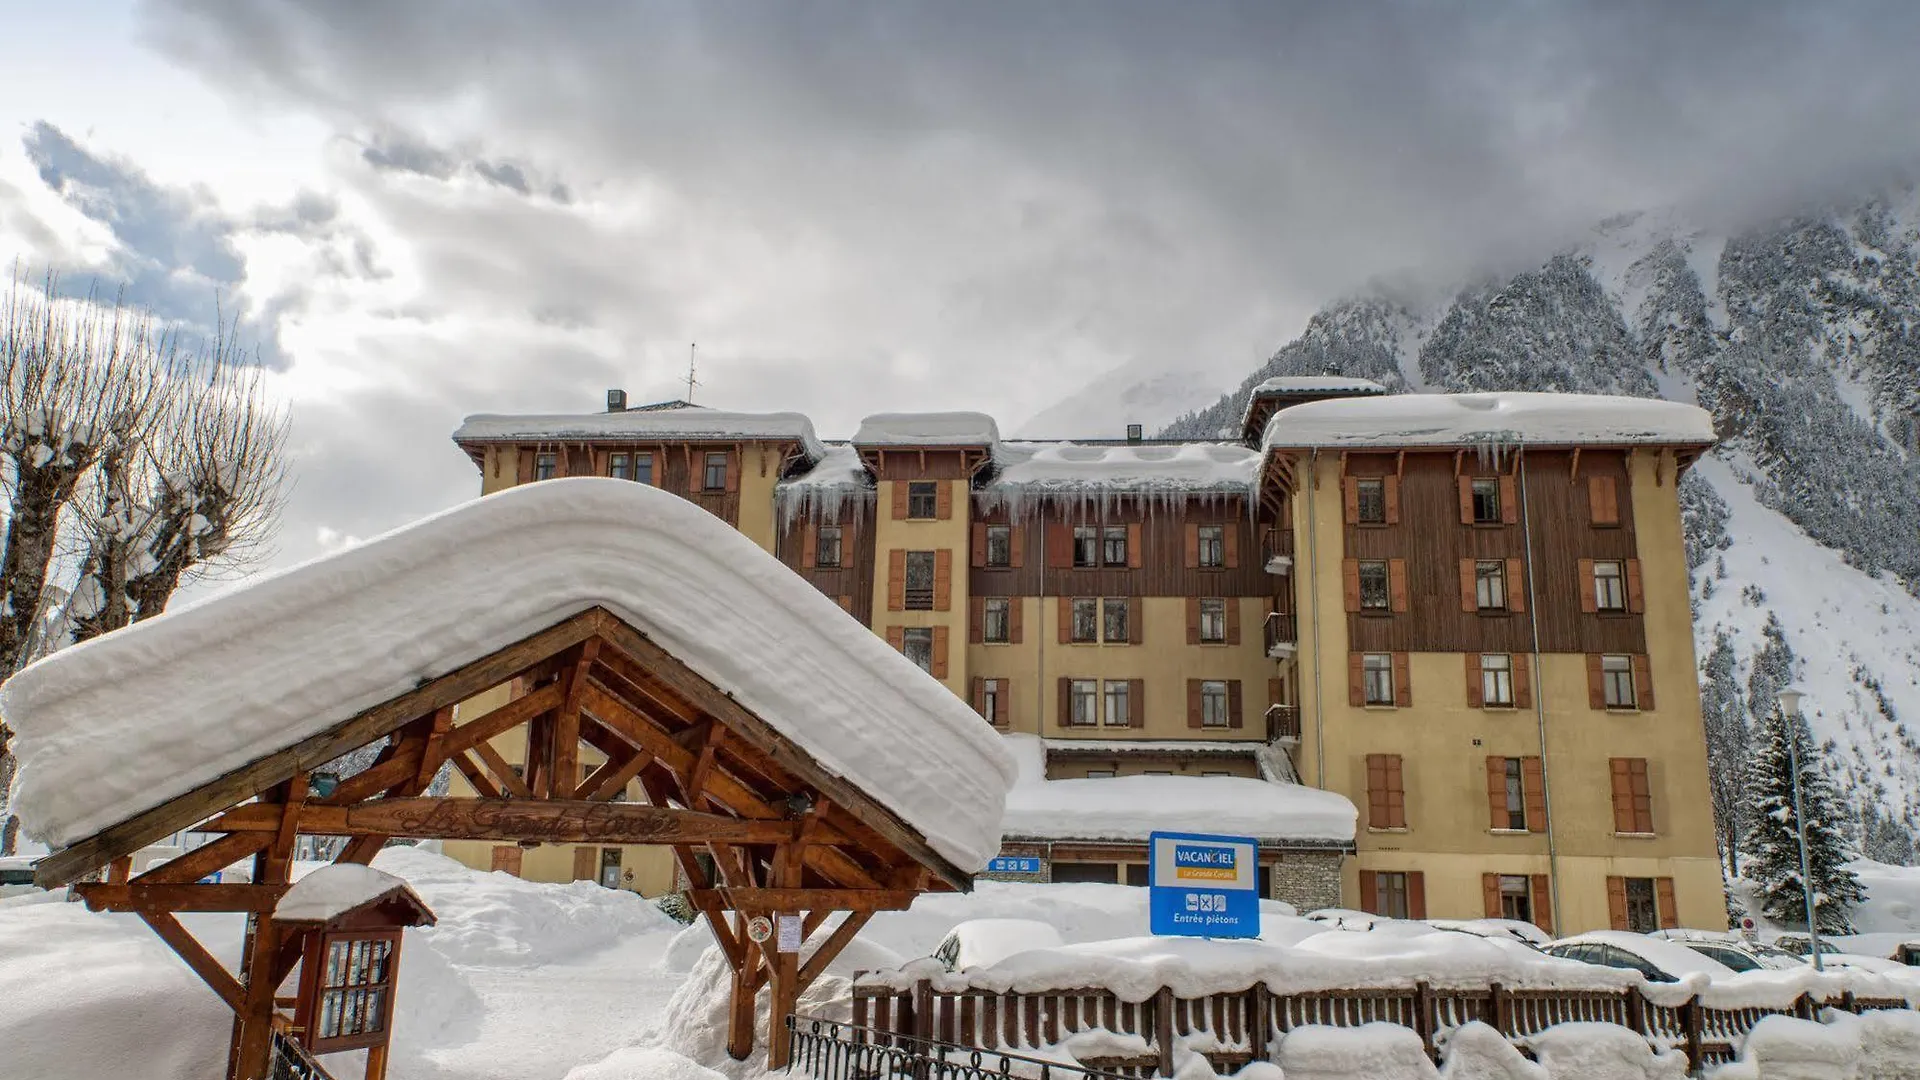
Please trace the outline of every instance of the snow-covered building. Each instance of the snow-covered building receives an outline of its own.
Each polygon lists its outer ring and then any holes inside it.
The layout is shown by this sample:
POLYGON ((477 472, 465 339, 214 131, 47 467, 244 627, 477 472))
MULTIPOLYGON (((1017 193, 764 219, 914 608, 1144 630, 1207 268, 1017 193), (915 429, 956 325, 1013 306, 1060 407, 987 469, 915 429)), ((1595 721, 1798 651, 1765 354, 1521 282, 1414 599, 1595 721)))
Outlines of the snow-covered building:
MULTIPOLYGON (((822 441, 802 418, 681 407, 578 417, 474 417, 454 437, 481 471, 484 493, 559 474, 621 476, 664 487, 722 516, 1017 740, 1024 772, 1008 803, 998 873, 1030 880, 1143 880, 1146 831, 1209 822, 1259 837, 1267 893, 1309 907, 1341 905, 1397 915, 1518 917, 1563 929, 1718 923, 1724 916, 1707 805, 1675 481, 1715 434, 1701 410, 1655 401, 1563 395, 1393 395, 1365 379, 1275 379, 1252 395, 1244 440, 1007 440, 991 416, 960 412, 876 414, 845 441, 822 441)), ((575 876, 593 878, 618 852, 568 853, 575 876)), ((565 876, 558 853, 538 872, 565 876)))

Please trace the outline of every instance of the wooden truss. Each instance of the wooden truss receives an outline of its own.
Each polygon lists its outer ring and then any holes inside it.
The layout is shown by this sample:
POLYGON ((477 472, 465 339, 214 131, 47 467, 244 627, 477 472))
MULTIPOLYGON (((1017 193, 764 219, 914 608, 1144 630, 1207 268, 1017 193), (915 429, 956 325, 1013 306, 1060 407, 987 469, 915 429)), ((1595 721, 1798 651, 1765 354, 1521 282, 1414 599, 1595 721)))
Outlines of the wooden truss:
POLYGON ((265 1075, 273 1031, 291 1024, 275 1012, 274 992, 299 958, 270 915, 287 886, 296 835, 349 837, 339 861, 365 863, 391 838, 669 845, 734 972, 728 1050, 740 1058, 752 1050, 755 994, 770 984, 774 1019, 769 1064, 783 1066, 790 1051, 782 1020, 801 994, 877 910, 906 908, 921 890, 969 887, 970 877, 932 850, 923 837, 849 781, 830 772, 783 734, 618 617, 597 607, 579 614, 47 857, 37 869, 43 885, 66 884, 108 867, 108 881, 75 886, 92 908, 139 914, 235 1013, 229 1080, 256 1080, 265 1075), (178 912, 245 912, 250 925, 239 978, 230 974, 179 924, 178 912), (751 940, 745 927, 754 916, 795 915, 809 936, 837 910, 848 916, 806 959, 751 940), (190 827, 219 838, 129 879, 126 857, 153 840, 190 827), (320 796, 308 787, 311 774, 347 752, 385 740, 374 763, 320 796), (434 797, 425 792, 446 763, 459 770, 477 796, 434 797), (251 855, 255 872, 250 884, 198 884, 202 877, 251 855), (502 686, 515 689, 507 703, 472 717, 456 705, 502 686), (492 744, 499 736, 523 730, 528 750, 517 771, 492 744), (582 747, 604 759, 582 777, 582 747), (636 785, 644 799, 615 800, 636 785))

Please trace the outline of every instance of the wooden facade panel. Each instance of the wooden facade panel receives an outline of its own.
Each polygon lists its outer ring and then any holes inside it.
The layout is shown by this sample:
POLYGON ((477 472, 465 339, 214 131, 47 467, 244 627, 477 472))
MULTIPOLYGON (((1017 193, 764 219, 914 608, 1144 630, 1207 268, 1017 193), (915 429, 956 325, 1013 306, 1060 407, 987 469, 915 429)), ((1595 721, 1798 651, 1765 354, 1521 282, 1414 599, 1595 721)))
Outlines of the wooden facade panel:
MULTIPOLYGON (((1255 528, 1237 499, 1210 506, 1196 505, 1184 511, 1149 510, 1137 504, 1117 503, 1112 514, 1102 520, 1084 519, 1050 507, 1045 514, 1026 514, 1014 534, 1020 546, 1015 568, 971 567, 969 592, 982 596, 1149 596, 1272 597, 1277 577, 1266 572, 1255 528), (1064 561, 1057 548, 1075 525, 1126 526, 1129 536, 1128 566, 1084 568, 1056 565, 1064 561), (1183 556, 1189 525, 1222 525, 1229 567, 1215 569, 1189 568, 1183 556)), ((976 501, 973 520, 984 525, 1011 524, 1005 509, 985 509, 976 501)))
POLYGON ((924 451, 909 449, 870 450, 861 454, 879 481, 901 481, 955 479, 970 479, 985 451, 985 447, 970 451, 928 449, 924 451))
POLYGON ((779 560, 827 595, 842 603, 858 621, 869 624, 874 601, 876 543, 875 504, 872 499, 848 499, 843 503, 837 523, 843 530, 840 568, 824 568, 808 564, 817 547, 812 541, 819 525, 828 523, 807 514, 780 529, 777 547, 779 560))

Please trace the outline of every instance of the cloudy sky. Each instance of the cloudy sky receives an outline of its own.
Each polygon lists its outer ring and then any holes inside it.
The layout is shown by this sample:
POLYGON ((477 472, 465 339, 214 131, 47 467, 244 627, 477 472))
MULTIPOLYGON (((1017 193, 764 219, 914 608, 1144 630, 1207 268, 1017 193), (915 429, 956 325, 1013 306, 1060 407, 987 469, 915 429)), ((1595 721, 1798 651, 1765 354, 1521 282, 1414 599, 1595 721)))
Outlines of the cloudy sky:
POLYGON ((1010 429, 1092 383, 1166 371, 1205 390, 1224 389, 1298 331, 1315 306, 1383 278, 1440 278, 1539 255, 1620 209, 1677 204, 1707 221, 1767 213, 1910 166, 1920 145, 1920 3, 1883 2, 1331 3, 807 3, 236 0, 40 3, 0 1, 0 255, 114 281, 170 317, 205 326, 217 294, 238 305, 295 414, 296 482, 279 561, 385 529, 469 496, 478 481, 446 436, 469 411, 591 410, 614 385, 643 400, 681 395, 689 342, 701 346, 699 402, 742 409, 799 408, 832 436, 879 408, 979 408, 1010 429))

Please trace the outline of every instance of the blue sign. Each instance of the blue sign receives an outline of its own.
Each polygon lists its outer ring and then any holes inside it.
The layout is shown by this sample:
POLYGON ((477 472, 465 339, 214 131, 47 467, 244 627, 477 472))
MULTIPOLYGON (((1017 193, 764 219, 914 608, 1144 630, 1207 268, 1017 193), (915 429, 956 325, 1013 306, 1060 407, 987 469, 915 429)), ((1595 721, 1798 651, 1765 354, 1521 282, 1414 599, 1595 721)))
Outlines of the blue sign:
POLYGON ((1150 931, 1156 935, 1232 938, 1258 937, 1260 929, 1256 841, 1250 838, 1152 832, 1149 841, 1150 931))
POLYGON ((1041 859, 1037 857, 995 857, 990 860, 987 869, 990 873, 1015 873, 1036 874, 1041 871, 1041 859))

